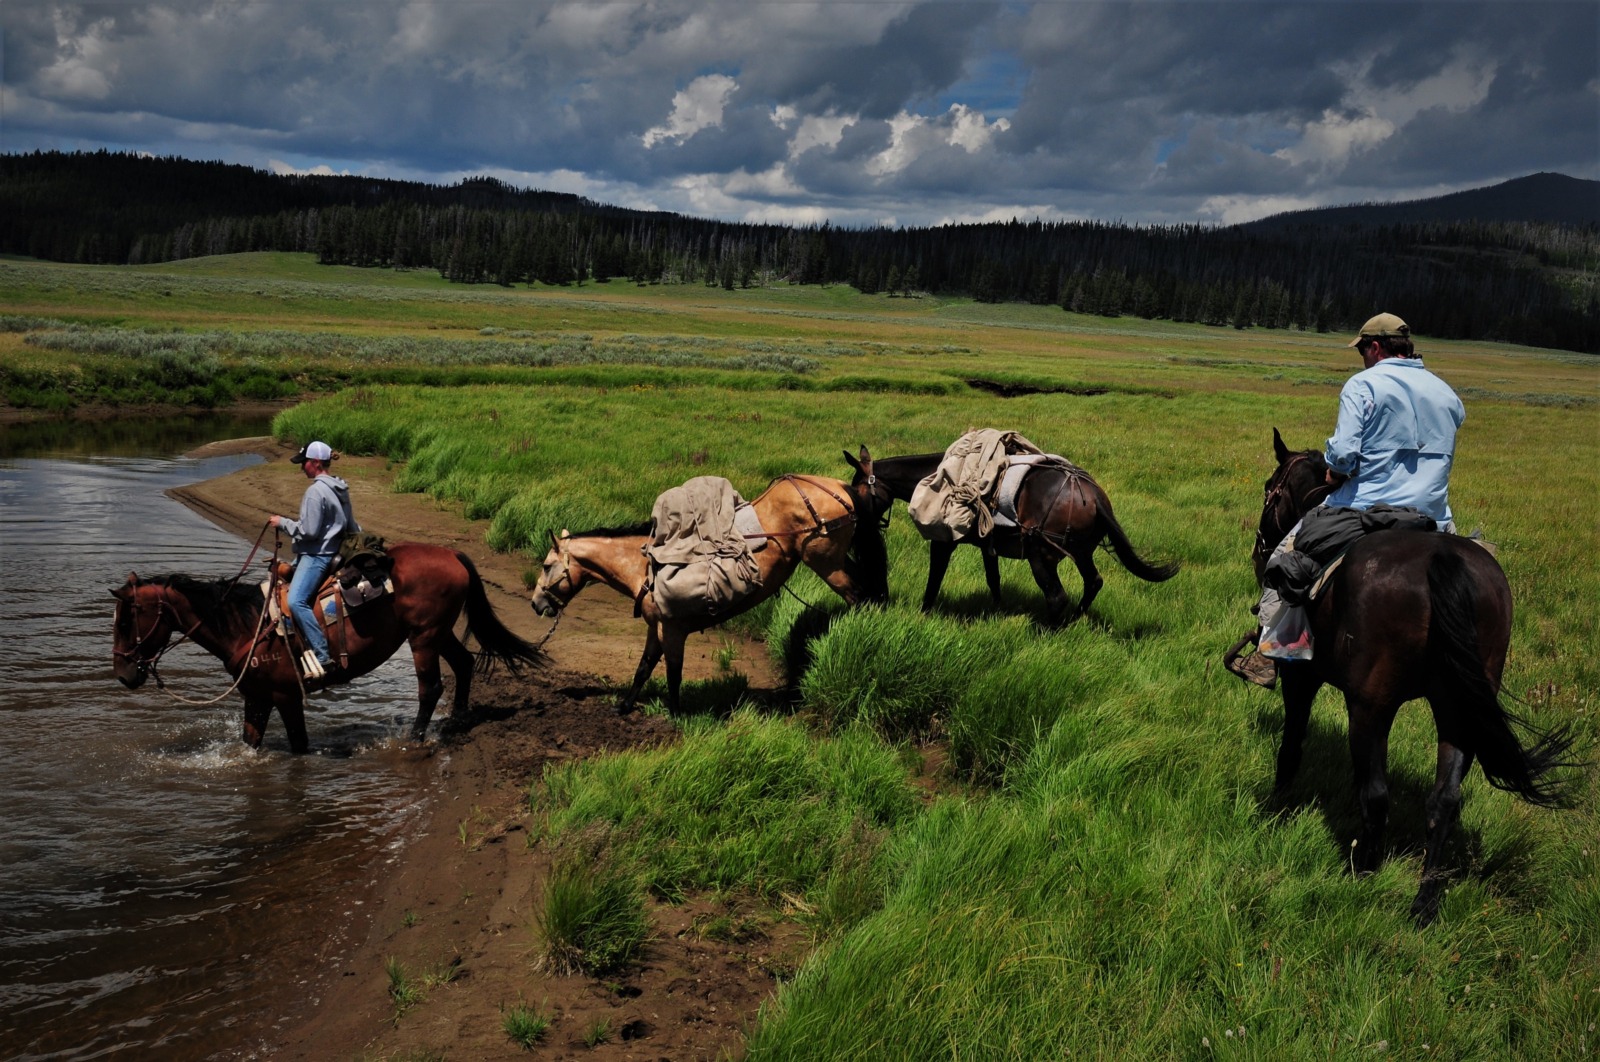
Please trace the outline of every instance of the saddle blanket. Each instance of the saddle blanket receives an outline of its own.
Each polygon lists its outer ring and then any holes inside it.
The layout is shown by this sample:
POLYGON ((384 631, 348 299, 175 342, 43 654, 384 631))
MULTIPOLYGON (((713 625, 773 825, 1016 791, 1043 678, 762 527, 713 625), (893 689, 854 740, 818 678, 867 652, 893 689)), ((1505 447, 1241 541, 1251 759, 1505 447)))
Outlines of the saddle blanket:
POLYGON ((1077 466, 1060 455, 1052 454, 1022 454, 1009 457, 993 499, 993 520, 996 527, 1015 528, 1020 527, 1020 519, 1016 510, 1016 501, 1025 480, 1037 467, 1055 467, 1070 471, 1082 472, 1077 466))

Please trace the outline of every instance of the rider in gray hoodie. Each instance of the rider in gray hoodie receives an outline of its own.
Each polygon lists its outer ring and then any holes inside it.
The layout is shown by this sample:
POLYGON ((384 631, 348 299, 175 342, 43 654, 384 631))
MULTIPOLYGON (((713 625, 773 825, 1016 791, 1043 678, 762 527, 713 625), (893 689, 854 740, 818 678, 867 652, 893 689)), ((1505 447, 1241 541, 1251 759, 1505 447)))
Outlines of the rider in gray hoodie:
POLYGON ((353 516, 347 482, 327 472, 334 455, 326 442, 313 441, 291 458, 311 481, 303 497, 298 520, 274 515, 269 521, 272 526, 284 529, 291 535, 296 561, 289 591, 290 610, 316 664, 306 660, 306 671, 314 678, 333 668, 333 663, 325 633, 314 608, 314 596, 324 577, 337 558, 341 541, 346 534, 360 529, 353 516))

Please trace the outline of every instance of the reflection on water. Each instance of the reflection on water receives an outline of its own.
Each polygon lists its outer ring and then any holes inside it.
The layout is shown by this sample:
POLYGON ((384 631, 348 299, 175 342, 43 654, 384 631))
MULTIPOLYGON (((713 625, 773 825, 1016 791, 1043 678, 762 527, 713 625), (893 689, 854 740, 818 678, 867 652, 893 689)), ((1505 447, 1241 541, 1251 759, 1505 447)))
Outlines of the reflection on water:
POLYGON ((265 435, 270 432, 270 416, 230 413, 204 413, 178 417, 119 418, 91 421, 51 418, 16 424, 0 424, 0 459, 52 456, 70 458, 165 456, 184 452, 209 441, 265 435))
MULTIPOLYGON (((178 704, 151 684, 127 692, 111 677, 111 588, 131 570, 222 578, 236 574, 250 547, 162 495, 170 487, 221 475, 258 459, 248 455, 196 460, 166 456, 218 437, 266 434, 266 422, 235 419, 138 427, 118 423, 9 426, 0 447, 0 605, 8 640, 0 666, 0 891, 0 1043, 10 1059, 76 1059, 114 1053, 170 1060, 225 1056, 242 1050, 277 1016, 264 1004, 303 978, 306 956, 337 952, 348 913, 415 819, 429 778, 428 765, 400 745, 416 696, 407 653, 349 687, 317 697, 308 716, 313 755, 292 757, 276 718, 259 755, 239 744, 240 702, 234 694, 207 708, 178 704)), ((187 644, 162 661, 168 687, 195 701, 223 695, 229 681, 219 661, 187 644)))

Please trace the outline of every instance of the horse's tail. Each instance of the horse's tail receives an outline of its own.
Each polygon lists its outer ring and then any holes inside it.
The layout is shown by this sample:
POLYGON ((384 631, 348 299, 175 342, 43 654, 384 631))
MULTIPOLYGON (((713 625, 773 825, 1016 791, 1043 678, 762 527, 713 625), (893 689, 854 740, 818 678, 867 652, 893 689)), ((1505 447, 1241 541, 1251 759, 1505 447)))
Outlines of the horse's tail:
POLYGON ((477 671, 488 674, 497 663, 504 663, 514 674, 521 663, 540 664, 544 658, 538 648, 514 634, 500 621, 487 596, 482 579, 470 558, 457 551, 456 556, 468 573, 468 591, 466 601, 467 629, 480 646, 477 662, 477 671))
POLYGON ((1108 497, 1099 485, 1090 480, 1097 508, 1097 513, 1105 536, 1110 542, 1116 556, 1124 568, 1137 577, 1146 581, 1159 582, 1169 579, 1178 573, 1180 565, 1176 563, 1161 565, 1151 564, 1140 557, 1115 517, 1108 497))
POLYGON ((1446 736, 1477 757, 1490 783, 1539 806, 1560 806, 1568 802, 1567 785, 1549 774, 1554 770, 1575 765, 1567 759, 1574 738, 1566 725, 1542 729, 1507 711, 1500 702, 1498 683, 1490 678, 1477 641, 1476 599, 1464 560, 1455 552, 1439 551, 1431 559, 1427 574, 1430 602, 1427 654, 1440 702, 1454 707, 1450 717, 1460 731, 1446 736), (1533 742, 1526 748, 1516 731, 1524 731, 1533 742))

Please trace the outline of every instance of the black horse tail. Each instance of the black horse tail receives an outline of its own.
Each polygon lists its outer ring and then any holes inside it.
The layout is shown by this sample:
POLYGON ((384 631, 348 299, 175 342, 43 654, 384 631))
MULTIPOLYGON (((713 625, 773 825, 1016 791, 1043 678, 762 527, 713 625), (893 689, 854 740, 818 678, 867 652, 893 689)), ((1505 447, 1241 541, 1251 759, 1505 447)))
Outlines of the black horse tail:
POLYGON ((1489 783, 1539 806, 1556 807, 1570 803, 1567 785, 1549 775, 1556 769, 1575 766, 1567 757, 1574 740, 1568 726, 1542 729, 1507 711, 1500 702, 1499 685, 1490 679, 1479 648, 1476 625, 1476 603, 1470 579, 1459 553, 1440 551, 1433 555, 1427 573, 1430 601, 1427 653, 1436 688, 1429 695, 1454 708, 1449 717, 1459 730, 1446 736, 1477 758, 1489 783), (1522 730, 1533 743, 1526 748, 1516 731, 1522 730))
POLYGON ((471 559, 463 553, 456 552, 457 558, 468 572, 469 582, 466 604, 467 628, 480 647, 475 670, 482 674, 489 674, 497 663, 503 663, 515 674, 522 663, 538 664, 543 662, 543 656, 537 647, 514 634, 499 619, 488 598, 481 578, 471 559))
POLYGON ((864 489, 853 495, 856 506, 851 542, 843 567, 854 585, 859 586, 864 602, 887 603, 889 599, 888 574, 888 553, 879 520, 871 510, 870 497, 864 489))
POLYGON ((1154 565, 1140 558, 1114 515, 1108 497, 1098 484, 1093 484, 1098 517, 1116 556, 1123 567, 1138 578, 1153 582, 1162 582, 1176 575, 1180 569, 1180 564, 1154 565))

